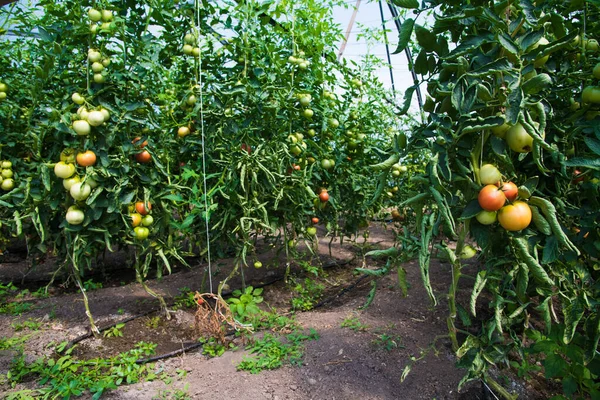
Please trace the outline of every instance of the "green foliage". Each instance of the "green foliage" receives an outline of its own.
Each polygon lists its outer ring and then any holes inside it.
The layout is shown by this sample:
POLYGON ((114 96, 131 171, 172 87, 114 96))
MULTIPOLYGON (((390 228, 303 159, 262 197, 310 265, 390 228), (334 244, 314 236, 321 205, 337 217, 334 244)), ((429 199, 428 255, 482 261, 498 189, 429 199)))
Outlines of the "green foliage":
POLYGON ((298 310, 307 311, 312 309, 322 296, 325 287, 322 283, 318 283, 313 279, 306 277, 303 284, 300 282, 296 282, 292 289, 294 293, 294 296, 291 300, 292 310, 298 310))
POLYGON ((174 301, 173 310, 188 308, 193 308, 197 306, 196 301, 194 298, 195 294, 196 293, 187 287, 179 288, 180 295, 175 296, 174 301))
MULTIPOLYGON (((547 332, 562 332, 543 363, 548 378, 558 377, 562 379, 565 396, 595 397, 597 388, 589 383, 598 377, 588 366, 596 362, 600 330, 597 303, 588 300, 599 298, 597 258, 600 254, 598 140, 598 104, 585 98, 583 88, 597 85, 591 72, 597 62, 597 53, 585 44, 597 30, 600 10, 596 2, 564 2, 556 0, 515 2, 478 2, 468 5, 434 0, 426 3, 436 16, 430 28, 422 27, 424 11, 418 9, 403 22, 400 34, 402 48, 413 29, 418 47, 413 63, 420 82, 427 82, 424 122, 414 127, 402 159, 417 151, 430 153, 425 170, 410 179, 417 183, 415 195, 401 202, 414 210, 417 221, 415 231, 421 235, 419 261, 423 282, 434 304, 437 300, 428 276, 433 237, 447 236, 437 247, 451 264, 448 325, 453 347, 468 373, 462 383, 472 379, 484 379, 506 398, 511 395, 490 379, 486 371, 489 366, 510 363, 509 354, 520 353, 521 359, 512 363, 524 376, 534 371, 522 347, 528 335, 526 328, 535 320, 547 332), (535 207, 533 223, 521 230, 509 231, 496 224, 483 225, 473 218, 481 209, 477 198, 481 188, 480 167, 487 162, 497 166, 503 175, 502 181, 513 181, 519 188, 520 199, 535 207), (480 268, 473 283, 470 301, 465 302, 455 295, 462 278, 463 262, 459 256, 469 237, 479 248, 480 268), (463 328, 471 333, 460 343, 458 334, 463 328), (477 301, 483 292, 491 300, 485 305, 477 301), (466 310, 483 320, 473 323, 466 310), (455 250, 446 244, 456 240, 455 250), (475 325, 482 326, 479 331, 472 330, 475 325), (505 122, 511 129, 502 131, 505 122)), ((413 92, 407 91, 405 101, 410 104, 413 92)))
POLYGON ((278 368, 287 363, 294 365, 301 365, 303 354, 303 342, 310 340, 317 340, 320 336, 312 328, 308 334, 297 332, 289 334, 284 337, 279 337, 266 333, 261 339, 255 339, 246 347, 254 356, 245 357, 237 366, 237 370, 244 370, 256 374, 264 370, 269 370, 278 368))
POLYGON ((395 335, 391 335, 387 333, 381 333, 376 336, 372 341, 373 346, 384 349, 384 350, 389 352, 398 348, 402 348, 406 347, 401 344, 401 337, 395 335))
MULTIPOLYGON (((155 344, 139 342, 134 349, 106 359, 101 358, 86 360, 78 360, 71 355, 74 346, 58 358, 41 358, 30 364, 26 364, 24 354, 14 359, 7 377, 13 384, 36 377, 41 389, 18 393, 8 394, 9 398, 21 398, 16 395, 30 395, 34 398, 42 397, 49 398, 66 398, 77 397, 87 392, 91 393, 93 399, 98 399, 106 392, 123 384, 130 384, 146 379, 152 379, 155 375, 152 371, 152 366, 148 364, 135 364, 137 360, 154 354, 155 344)), ((60 352, 60 345, 56 350, 60 352)))
POLYGON ((91 279, 84 282, 83 281, 83 285, 86 291, 91 291, 95 290, 100 289, 103 287, 102 283, 97 282, 93 282, 93 280, 91 279))
POLYGON ((157 329, 161 321, 161 318, 158 316, 153 316, 155 317, 147 318, 144 325, 150 329, 157 329))
POLYGON ((119 323, 112 327, 111 327, 103 332, 103 336, 108 338, 113 337, 123 337, 122 329, 125 327, 125 323, 119 323))
POLYGON ((252 316, 261 312, 260 308, 257 305, 264 301, 261 295, 264 289, 260 288, 255 289, 251 286, 248 286, 244 291, 238 290, 234 290, 232 293, 232 297, 227 300, 230 306, 232 313, 242 320, 249 320, 252 316))
POLYGON ((40 329, 43 324, 42 323, 42 322, 31 319, 21 322, 13 322, 11 325, 14 330, 18 332, 19 331, 26 329, 33 331, 36 331, 40 329))
POLYGON ((207 339, 209 340, 202 339, 204 342, 202 348, 202 354, 206 355, 212 358, 215 357, 220 357, 225 351, 230 350, 234 350, 235 346, 232 342, 227 345, 223 344, 219 342, 213 338, 207 339))
POLYGON ((369 327, 368 325, 361 322, 359 318, 359 316, 348 316, 342 321, 341 326, 343 328, 348 328, 356 332, 362 331, 366 331, 369 327))
POLYGON ((151 399, 154 400, 191 400, 192 398, 188 393, 189 384, 186 383, 182 389, 172 389, 174 388, 164 389, 160 390, 158 394, 151 399))

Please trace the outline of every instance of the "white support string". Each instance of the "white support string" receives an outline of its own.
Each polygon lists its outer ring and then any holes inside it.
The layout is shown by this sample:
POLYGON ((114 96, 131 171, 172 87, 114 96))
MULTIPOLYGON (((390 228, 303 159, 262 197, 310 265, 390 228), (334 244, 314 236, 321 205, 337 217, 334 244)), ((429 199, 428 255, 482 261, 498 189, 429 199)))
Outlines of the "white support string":
POLYGON ((198 33, 198 45, 200 52, 198 60, 198 82, 200 89, 200 109, 201 131, 202 155, 203 184, 204 194, 205 218, 207 254, 209 281, 209 287, 210 293, 213 293, 212 272, 211 260, 210 243, 209 221, 208 198, 206 168, 206 157, 205 138, 204 121, 203 98, 202 64, 202 46, 200 42, 200 0, 196 0, 195 3, 197 22, 196 29, 198 33))

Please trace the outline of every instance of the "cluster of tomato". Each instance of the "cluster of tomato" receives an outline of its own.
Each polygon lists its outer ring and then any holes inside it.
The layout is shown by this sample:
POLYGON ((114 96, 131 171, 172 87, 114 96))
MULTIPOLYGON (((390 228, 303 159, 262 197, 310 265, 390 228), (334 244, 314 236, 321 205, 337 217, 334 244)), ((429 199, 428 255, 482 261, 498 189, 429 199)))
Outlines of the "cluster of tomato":
MULTIPOLYGON (((63 186, 69 193, 75 202, 82 205, 90 195, 93 189, 98 186, 97 182, 90 176, 84 175, 83 178, 78 175, 75 163, 82 168, 86 168, 95 165, 97 159, 96 155, 93 151, 89 150, 75 154, 75 150, 68 148, 61 153, 61 161, 55 164, 54 168, 54 172, 57 177, 63 179, 63 186)), ((69 224, 78 225, 84 221, 84 212, 77 204, 69 207, 66 215, 66 219, 69 224)))
POLYGON ((85 136, 89 135, 91 131, 91 127, 98 127, 110 120, 110 112, 105 108, 101 107, 98 109, 94 109, 90 110, 85 104, 85 98, 77 92, 72 94, 72 100, 75 104, 80 105, 74 118, 79 118, 73 120, 72 125, 73 130, 80 136, 85 136))
POLYGON ((139 201, 130 207, 130 216, 132 225, 134 228, 134 237, 138 240, 144 240, 149 236, 150 232, 149 227, 154 223, 154 219, 150 213, 152 209, 152 203, 148 202, 139 201))
POLYGON ((116 25, 113 19, 113 15, 112 11, 108 10, 99 10, 92 8, 88 11, 88 16, 90 20, 90 32, 94 35, 100 32, 112 33, 116 29, 116 25))
POLYGON ((198 36, 192 33, 187 33, 184 37, 184 44, 182 48, 182 52, 186 55, 191 56, 198 58, 200 55, 200 49, 198 46, 198 36))
POLYGON ((14 177, 14 173, 12 169, 12 163, 6 160, 0 162, 1 173, 0 178, 0 187, 5 191, 9 191, 13 189, 15 185, 14 177))
POLYGON ((502 177, 500 171, 494 166, 490 164, 484 164, 480 170, 480 179, 482 184, 485 185, 480 191, 478 195, 478 200, 479 204, 483 210, 476 215, 476 219, 483 225, 490 225, 498 221, 503 228, 509 231, 519 231, 528 227, 532 219, 532 213, 528 204, 524 201, 516 200, 518 196, 518 187, 512 182, 501 182, 502 177))
POLYGON ((305 59, 305 52, 303 51, 299 51, 297 55, 297 56, 292 55, 288 57, 288 62, 297 66, 298 66, 299 69, 306 70, 310 64, 310 60, 305 59))
POLYGON ((8 85, 6 83, 0 82, 0 102, 1 102, 7 98, 8 85))

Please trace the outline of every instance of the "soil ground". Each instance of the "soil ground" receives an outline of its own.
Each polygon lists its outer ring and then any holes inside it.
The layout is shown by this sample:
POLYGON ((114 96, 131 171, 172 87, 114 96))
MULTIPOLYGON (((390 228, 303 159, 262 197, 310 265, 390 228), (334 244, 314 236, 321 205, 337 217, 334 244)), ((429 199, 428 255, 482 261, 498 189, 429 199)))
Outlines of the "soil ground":
MULTIPOLYGON (((395 273, 377 279, 377 292, 370 306, 362 309, 372 288, 372 278, 360 280, 354 272, 356 267, 380 268, 383 262, 368 258, 363 266, 361 250, 377 248, 384 249, 393 246, 395 234, 391 225, 379 224, 371 227, 368 242, 362 245, 334 242, 329 253, 329 238, 320 239, 317 258, 312 258, 312 264, 338 265, 328 269, 318 280, 326 286, 322 298, 332 300, 312 311, 296 313, 297 322, 305 329, 314 328, 320 339, 306 342, 302 366, 288 366, 255 374, 236 370, 236 366, 248 353, 237 339, 237 350, 226 351, 221 357, 209 358, 197 350, 156 362, 155 368, 177 377, 168 384, 160 380, 124 385, 102 397, 108 399, 159 399, 175 398, 184 391, 191 399, 293 399, 297 400, 390 399, 494 399, 478 382, 470 382, 459 393, 456 387, 466 372, 455 367, 456 360, 447 336, 445 293, 450 276, 449 266, 434 260, 431 266, 431 280, 439 304, 433 308, 422 285, 418 266, 415 261, 404 263, 410 288, 407 297, 403 297, 395 273), (358 321, 361 329, 342 328, 342 322, 358 321), (413 368, 402 383, 401 375, 409 363, 413 368), (351 289, 337 296, 344 288, 351 289)), ((33 333, 25 344, 26 359, 30 361, 51 353, 48 343, 72 340, 89 330, 81 295, 72 289, 57 287, 49 298, 31 301, 35 307, 19 316, 0 314, 0 338, 33 333), (41 331, 15 331, 14 323, 28 320, 42 321, 41 331)), ((195 342, 197 338, 193 328, 195 309, 179 309, 169 321, 157 312, 129 321, 122 330, 123 337, 91 338, 80 342, 75 354, 83 358, 106 356, 131 349, 137 341, 158 343, 157 354, 167 353, 195 342)), ((99 289, 89 292, 92 313, 100 327, 156 309, 158 305, 126 271, 127 257, 117 253, 104 262, 117 270, 117 277, 99 289)), ((0 257, 0 283, 24 281, 32 290, 52 274, 51 260, 24 275, 28 267, 27 260, 9 253, 0 257)), ((184 287, 199 291, 207 265, 200 264, 148 282, 149 287, 164 295, 169 303, 184 287)), ((258 255, 265 267, 244 269, 246 283, 256 286, 280 278, 285 270, 285 259, 271 252, 258 255)), ((264 288, 265 304, 287 313, 293 295, 290 282, 279 281, 264 288)), ((515 379, 504 379, 505 386, 527 399, 544 398, 534 388, 515 379)), ((234 263, 231 258, 213 264, 217 271, 213 280, 218 283, 227 275, 234 263)), ((6 374, 15 351, 0 351, 0 374, 6 374)), ((12 389, 0 381, 0 396, 14 390, 35 387, 35 382, 26 382, 12 389)), ((239 275, 228 283, 232 289, 240 287, 241 281, 239 275)), ((304 279, 296 267, 288 278, 304 279)), ((80 398, 92 398, 89 392, 80 398)))

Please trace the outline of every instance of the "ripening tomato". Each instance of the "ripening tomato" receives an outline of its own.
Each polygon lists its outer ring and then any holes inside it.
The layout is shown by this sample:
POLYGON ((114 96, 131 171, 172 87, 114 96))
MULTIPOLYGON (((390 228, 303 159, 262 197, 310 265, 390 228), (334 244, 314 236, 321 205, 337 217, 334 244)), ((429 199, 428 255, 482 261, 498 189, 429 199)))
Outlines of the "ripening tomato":
POLYGON ((318 224, 319 222, 319 218, 315 217, 314 216, 311 220, 312 223, 314 224, 318 224))
POLYGON ((503 228, 509 231, 519 231, 526 228, 530 223, 532 219, 532 213, 528 204, 522 201, 517 201, 512 204, 502 207, 498 213, 498 221, 503 228))
POLYGON ((478 195, 478 201, 480 205, 484 210, 489 211, 496 211, 503 207, 506 201, 506 197, 503 191, 494 185, 487 185, 481 189, 478 195))
POLYGON ((150 153, 147 151, 145 150, 141 152, 134 155, 137 162, 142 163, 148 163, 151 161, 152 157, 150 153))
POLYGON ((146 140, 142 141, 144 142, 139 142, 143 139, 141 137, 137 137, 132 140, 132 144, 137 148, 142 149, 148 145, 148 141, 146 140))
POLYGON ((517 198, 518 194, 518 189, 517 185, 512 182, 506 182, 502 185, 501 189, 504 193, 506 197, 509 202, 512 202, 517 198))
POLYGON ((252 151, 252 150, 251 146, 245 143, 242 143, 241 146, 241 150, 246 151, 248 155, 250 155, 252 151))
POLYGON ((327 191, 328 190, 324 190, 320 192, 319 196, 319 200, 324 203, 328 201, 329 201, 329 195, 327 191))
POLYGON ((151 211, 152 207, 151 203, 149 202, 144 203, 143 201, 139 201, 135 203, 135 210, 140 214, 143 216, 148 214, 151 211))
POLYGON ((140 225, 142 221, 142 217, 141 214, 137 213, 131 213, 130 216, 133 228, 134 227, 136 227, 140 225))
POLYGON ((94 152, 90 150, 88 150, 82 153, 78 153, 76 157, 77 164, 83 167, 92 166, 96 163, 96 156, 94 152))

